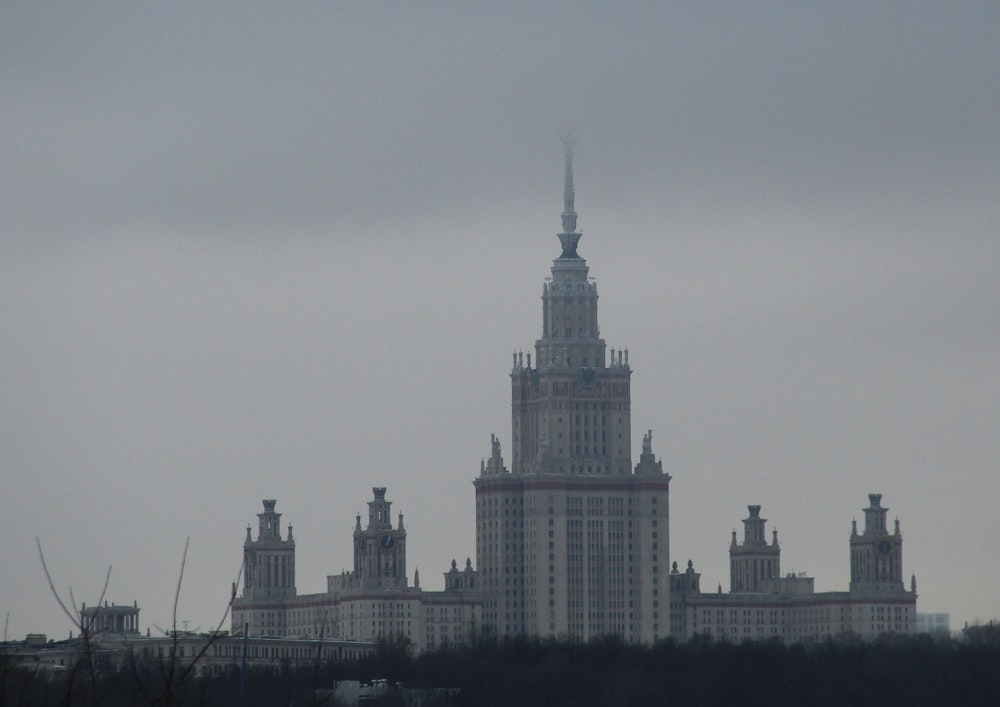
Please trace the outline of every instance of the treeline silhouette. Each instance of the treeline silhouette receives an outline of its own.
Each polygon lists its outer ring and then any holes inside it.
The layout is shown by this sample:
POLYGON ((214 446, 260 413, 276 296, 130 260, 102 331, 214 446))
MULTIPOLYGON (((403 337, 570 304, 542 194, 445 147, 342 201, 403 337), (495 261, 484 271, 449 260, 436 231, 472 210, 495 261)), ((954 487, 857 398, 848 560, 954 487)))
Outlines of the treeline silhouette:
POLYGON ((459 704, 470 705, 819 705, 863 707, 869 705, 1000 705, 1000 641, 974 643, 923 637, 889 638, 872 643, 848 640, 790 645, 774 642, 731 643, 696 640, 681 644, 666 640, 649 647, 627 644, 613 636, 586 644, 526 639, 480 641, 475 646, 424 654, 410 661, 388 646, 367 669, 414 686, 446 685, 461 688, 459 704))
POLYGON ((889 637, 873 642, 844 639, 808 644, 785 645, 779 642, 749 642, 738 644, 699 639, 680 644, 667 639, 652 646, 631 645, 612 637, 587 643, 523 638, 503 640, 481 635, 471 645, 414 655, 406 640, 384 641, 375 656, 352 663, 317 665, 310 669, 255 670, 242 677, 235 667, 225 675, 193 678, 171 685, 161 665, 140 665, 87 683, 84 670, 52 679, 7 666, 0 682, 0 705, 106 705, 199 705, 286 706, 335 704, 323 690, 338 680, 384 679, 410 687, 449 687, 461 690, 449 704, 485 706, 632 705, 785 705, 850 706, 1000 705, 1000 626, 991 629, 957 639, 923 636, 889 637))

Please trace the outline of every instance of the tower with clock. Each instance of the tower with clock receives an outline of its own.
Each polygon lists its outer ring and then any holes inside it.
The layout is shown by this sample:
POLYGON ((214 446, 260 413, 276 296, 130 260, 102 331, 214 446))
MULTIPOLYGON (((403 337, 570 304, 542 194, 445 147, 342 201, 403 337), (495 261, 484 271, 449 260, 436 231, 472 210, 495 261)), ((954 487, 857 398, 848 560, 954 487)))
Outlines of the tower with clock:
POLYGON ((853 522, 850 542, 851 554, 851 571, 850 592, 905 592, 902 570, 902 538, 898 520, 896 520, 892 534, 888 531, 886 519, 888 509, 881 506, 881 494, 869 494, 869 507, 864 509, 865 516, 863 533, 858 532, 857 523, 853 522))
POLYGON ((394 528, 391 521, 391 502, 386 500, 386 487, 374 487, 373 500, 368 503, 369 513, 367 526, 362 528, 360 514, 356 519, 354 534, 354 577, 363 589, 407 588, 407 581, 405 557, 406 537, 402 513, 398 518, 398 525, 394 528))

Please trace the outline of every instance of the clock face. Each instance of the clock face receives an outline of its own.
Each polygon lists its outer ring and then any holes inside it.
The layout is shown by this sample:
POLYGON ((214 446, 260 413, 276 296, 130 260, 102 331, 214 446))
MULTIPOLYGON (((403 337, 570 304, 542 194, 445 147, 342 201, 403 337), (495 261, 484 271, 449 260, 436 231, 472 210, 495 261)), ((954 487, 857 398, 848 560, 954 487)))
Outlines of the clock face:
POLYGON ((395 541, 393 536, 389 534, 386 534, 381 537, 380 542, 381 547, 387 550, 392 548, 395 541))
POLYGON ((884 555, 886 555, 890 553, 892 549, 891 543, 887 540, 883 540, 879 542, 877 547, 879 552, 884 555))

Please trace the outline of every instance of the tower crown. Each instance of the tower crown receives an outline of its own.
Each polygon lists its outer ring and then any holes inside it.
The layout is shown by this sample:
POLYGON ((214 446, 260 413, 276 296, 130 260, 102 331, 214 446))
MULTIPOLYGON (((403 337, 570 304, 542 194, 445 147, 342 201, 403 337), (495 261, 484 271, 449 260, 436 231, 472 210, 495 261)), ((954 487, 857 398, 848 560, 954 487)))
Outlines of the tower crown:
POLYGON ((879 534, 883 534, 887 532, 886 519, 887 511, 890 509, 881 506, 882 494, 874 494, 868 494, 870 504, 869 507, 864 509, 865 517, 865 522, 864 535, 879 534))
POLYGON ((368 529, 383 528, 391 528, 391 516, 390 518, 391 502, 385 500, 386 491, 386 487, 373 487, 373 501, 368 502, 369 510, 369 520, 368 529))
POLYGON ((259 525, 258 532, 258 541, 264 540, 281 541, 281 535, 280 524, 281 514, 275 511, 276 503, 276 499, 264 499, 262 503, 264 511, 258 514, 259 525))

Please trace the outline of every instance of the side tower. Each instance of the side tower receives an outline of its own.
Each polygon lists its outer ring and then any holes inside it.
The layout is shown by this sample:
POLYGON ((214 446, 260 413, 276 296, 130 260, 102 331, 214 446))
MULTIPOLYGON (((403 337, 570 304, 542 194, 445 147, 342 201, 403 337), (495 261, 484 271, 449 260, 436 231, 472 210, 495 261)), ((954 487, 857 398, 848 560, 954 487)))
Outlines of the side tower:
POLYGON ((898 518, 895 522, 893 534, 888 532, 886 518, 888 509, 881 506, 882 494, 869 494, 869 507, 864 509, 865 521, 863 534, 858 533, 856 521, 852 521, 852 529, 850 541, 851 555, 851 571, 850 592, 890 592, 897 593, 905 591, 902 570, 902 539, 898 518))
POLYGON ((614 633, 629 641, 650 642, 669 634, 669 585, 668 476, 652 452, 652 432, 645 436, 639 464, 633 468, 631 458, 630 381, 632 374, 626 350, 607 350, 598 324, 597 289, 577 248, 582 234, 577 229, 572 154, 567 148, 560 250, 542 290, 542 337, 535 341, 534 366, 531 354, 515 353, 511 372, 512 406, 511 467, 505 467, 498 438, 492 436, 490 460, 483 462, 476 481, 477 563, 483 597, 483 624, 501 635, 567 636, 584 640, 614 633))
POLYGON ((362 530, 361 515, 357 515, 354 533, 354 576, 360 587, 366 589, 407 588, 406 566, 406 533, 403 523, 403 515, 399 514, 397 527, 393 528, 391 518, 391 502, 386 500, 386 487, 374 487, 373 500, 368 502, 369 514, 367 526, 362 530))
POLYGON ((772 533, 772 543, 768 544, 765 535, 766 519, 760 517, 761 505, 748 505, 749 516, 742 521, 744 525, 744 537, 742 545, 737 543, 736 531, 732 531, 732 538, 730 547, 731 581, 730 591, 734 593, 743 592, 762 592, 762 582, 780 578, 780 548, 778 544, 776 529, 772 533))
POLYGON ((251 536, 251 527, 247 527, 244 549, 244 575, 243 598, 252 600, 285 599, 295 597, 295 544, 292 533, 292 526, 288 527, 287 538, 283 539, 281 535, 280 522, 281 514, 275 512, 276 500, 262 500, 264 511, 258 515, 259 524, 256 541, 251 536))

